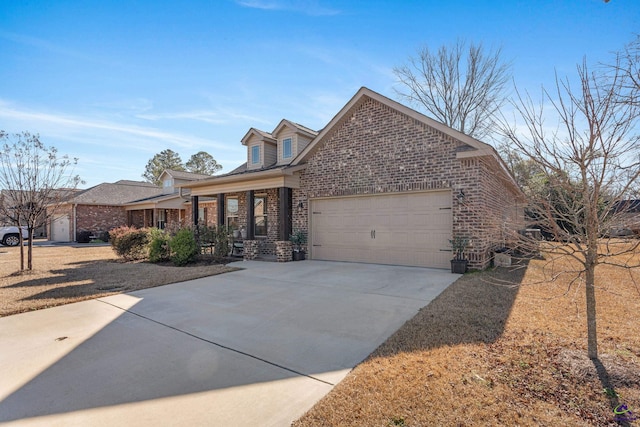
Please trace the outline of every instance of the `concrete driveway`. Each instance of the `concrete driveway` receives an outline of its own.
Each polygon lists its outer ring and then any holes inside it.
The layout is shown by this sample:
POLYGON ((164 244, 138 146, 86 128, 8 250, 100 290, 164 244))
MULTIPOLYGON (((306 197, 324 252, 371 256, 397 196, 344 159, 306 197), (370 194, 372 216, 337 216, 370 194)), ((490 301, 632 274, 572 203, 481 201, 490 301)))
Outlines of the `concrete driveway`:
POLYGON ((419 268, 313 261, 289 263, 239 262, 242 271, 1 318, 0 323, 0 425, 85 426, 150 426, 169 425, 210 426, 286 426, 303 414, 383 341, 460 276, 441 270, 419 268))

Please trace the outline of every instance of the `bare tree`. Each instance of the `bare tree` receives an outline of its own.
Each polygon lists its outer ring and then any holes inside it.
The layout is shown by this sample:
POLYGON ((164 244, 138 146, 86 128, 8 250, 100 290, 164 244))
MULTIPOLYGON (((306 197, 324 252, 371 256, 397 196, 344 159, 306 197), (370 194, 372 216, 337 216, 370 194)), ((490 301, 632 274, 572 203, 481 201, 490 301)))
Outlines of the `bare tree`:
MULTIPOLYGON (((51 219, 59 205, 82 180, 72 172, 78 159, 71 159, 67 156, 59 156, 56 148, 45 146, 40 140, 39 136, 28 133, 10 134, 0 130, 0 139, 2 143, 0 151, 0 188, 2 188, 2 197, 0 201, 0 213, 18 227, 26 227, 28 231, 27 269, 32 270, 33 231, 51 219)), ((18 233, 20 237, 21 271, 25 269, 22 233, 18 233)))
MULTIPOLYGON (((623 54, 619 56, 617 62, 612 66, 625 74, 630 83, 632 88, 640 89, 640 35, 637 35, 635 39, 626 46, 623 54)), ((635 101, 638 102, 637 98, 635 101)))
POLYGON ((640 224, 629 215, 630 199, 638 193, 640 170, 640 106, 631 100, 636 99, 638 89, 632 86, 628 71, 622 67, 603 68, 591 73, 585 61, 577 67, 578 83, 574 88, 569 80, 556 77, 556 87, 553 93, 543 90, 542 100, 534 102, 529 94, 518 93, 513 105, 515 112, 515 123, 502 117, 501 130, 519 157, 534 165, 539 187, 529 193, 531 217, 554 240, 543 247, 551 275, 572 274, 572 284, 585 284, 588 356, 595 360, 598 356, 596 321, 596 284, 598 280, 598 265, 607 263, 628 269, 638 267, 636 258, 632 256, 638 247, 638 240, 619 238, 614 231, 623 228, 640 228, 640 224), (550 117, 557 119, 557 123, 546 123, 550 117))
POLYGON ((394 72, 402 88, 396 90, 399 96, 414 105, 423 108, 437 120, 461 132, 479 139, 487 136, 492 125, 492 117, 506 101, 505 90, 510 77, 510 64, 501 61, 501 50, 485 51, 483 45, 471 43, 467 49, 466 42, 458 40, 454 46, 443 45, 434 53, 427 46, 420 50, 417 57, 411 57, 406 65, 394 68, 394 72))

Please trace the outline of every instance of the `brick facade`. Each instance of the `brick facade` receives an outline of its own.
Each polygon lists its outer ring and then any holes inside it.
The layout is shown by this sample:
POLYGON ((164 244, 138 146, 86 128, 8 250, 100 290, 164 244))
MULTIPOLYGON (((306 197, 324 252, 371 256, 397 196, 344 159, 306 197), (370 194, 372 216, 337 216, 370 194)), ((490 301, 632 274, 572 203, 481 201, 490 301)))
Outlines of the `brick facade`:
MULTIPOLYGON (((492 250, 506 244, 515 231, 524 228, 524 205, 523 196, 496 153, 490 146, 453 130, 363 87, 301 153, 293 158, 291 165, 263 165, 265 169, 242 170, 197 186, 199 194, 214 196, 225 189, 252 188, 256 195, 263 193, 267 195, 268 232, 266 237, 258 237, 249 244, 254 252, 256 244, 262 253, 283 255, 285 245, 279 242, 279 188, 263 189, 265 183, 277 186, 291 187, 291 231, 309 232, 310 201, 319 198, 421 192, 447 190, 451 195, 451 236, 470 238, 470 246, 465 252, 472 268, 485 268, 490 264, 492 250)), ((225 194, 227 198, 236 197, 238 201, 238 226, 247 225, 246 191, 225 194)))
MULTIPOLYGON (((279 200, 278 189, 274 188, 270 189, 258 189, 254 190, 254 196, 266 196, 267 200, 267 237, 257 236, 255 237, 259 250, 259 254, 266 255, 276 255, 276 241, 278 241, 280 228, 279 227, 279 200)), ((238 224, 245 227, 247 223, 247 192, 239 192, 237 193, 229 193, 225 195, 226 200, 230 198, 238 198, 238 224)))
POLYGON ((126 226, 128 223, 127 214, 124 207, 120 206, 90 205, 78 205, 76 208, 75 217, 77 222, 76 227, 76 233, 87 231, 95 235, 122 226, 126 226))
POLYGON ((421 191, 452 188, 453 237, 464 236, 472 239, 468 253, 471 268, 484 268, 490 263, 490 251, 500 244, 503 225, 507 221, 511 227, 523 217, 517 204, 515 191, 510 193, 495 172, 498 166, 497 161, 482 161, 478 158, 458 159, 455 154, 467 148, 466 144, 371 98, 367 98, 344 117, 341 123, 325 136, 325 142, 309 160, 307 167, 301 174, 301 188, 293 191, 293 228, 308 231, 308 205, 311 198, 421 191), (303 202, 304 209, 297 209, 299 202, 303 202), (456 197, 462 192, 465 197, 456 197))
MULTIPOLYGON (((69 219, 69 241, 77 241, 77 233, 88 231, 94 236, 121 226, 132 226, 137 228, 152 227, 158 225, 153 221, 157 221, 159 209, 145 209, 141 209, 128 211, 122 206, 96 205, 76 205, 66 204, 61 206, 55 211, 55 216, 66 215, 69 219)), ((190 217, 184 216, 190 212, 190 206, 187 211, 176 209, 165 209, 165 229, 174 230, 190 223, 190 217)), ((217 216, 215 201, 205 203, 208 224, 216 224, 217 216)), ((47 225, 48 235, 51 236, 51 222, 47 225)))

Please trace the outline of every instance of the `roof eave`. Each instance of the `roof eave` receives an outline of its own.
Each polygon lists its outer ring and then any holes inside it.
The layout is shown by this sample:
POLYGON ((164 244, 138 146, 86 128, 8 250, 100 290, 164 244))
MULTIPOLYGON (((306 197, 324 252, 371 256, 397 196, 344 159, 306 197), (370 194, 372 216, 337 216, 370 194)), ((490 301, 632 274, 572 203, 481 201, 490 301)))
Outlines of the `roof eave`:
POLYGON ((234 175, 221 176, 203 180, 186 183, 177 187, 187 189, 204 187, 213 184, 218 184, 234 182, 250 181, 256 179, 278 176, 291 175, 296 172, 305 168, 306 168, 306 164, 301 165, 289 166, 284 166, 280 168, 241 173, 234 175))

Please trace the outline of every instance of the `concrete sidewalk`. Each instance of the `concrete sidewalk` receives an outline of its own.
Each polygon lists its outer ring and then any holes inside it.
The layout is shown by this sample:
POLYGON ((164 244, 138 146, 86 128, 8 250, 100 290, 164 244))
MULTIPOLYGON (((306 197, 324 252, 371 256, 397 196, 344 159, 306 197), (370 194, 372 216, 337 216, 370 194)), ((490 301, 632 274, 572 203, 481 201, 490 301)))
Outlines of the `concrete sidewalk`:
POLYGON ((0 425, 84 426, 95 425, 285 426, 297 419, 408 319, 459 277, 446 271, 418 268, 327 262, 309 261, 292 263, 240 262, 244 270, 216 276, 33 312, 0 318, 0 425))

